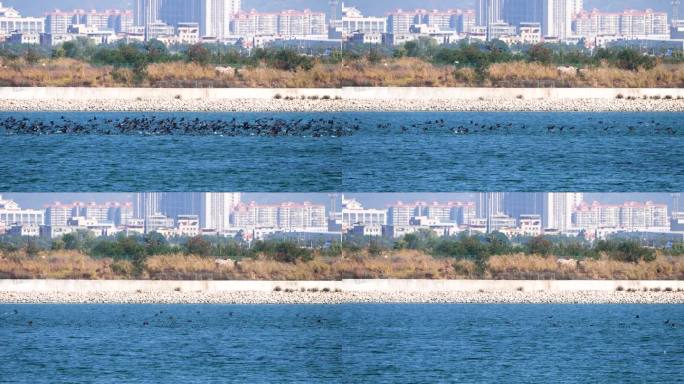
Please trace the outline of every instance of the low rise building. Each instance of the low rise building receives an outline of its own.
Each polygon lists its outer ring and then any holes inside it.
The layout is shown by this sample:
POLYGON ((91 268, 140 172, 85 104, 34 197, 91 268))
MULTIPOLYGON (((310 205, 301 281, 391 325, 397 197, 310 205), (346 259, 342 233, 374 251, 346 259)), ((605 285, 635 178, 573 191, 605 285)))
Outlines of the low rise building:
POLYGON ((177 235, 181 237, 194 237, 199 235, 200 230, 199 217, 196 215, 179 215, 177 218, 177 235))
POLYGON ((44 224, 44 216, 45 214, 43 210, 23 209, 13 200, 4 200, 0 194, 0 223, 4 223, 8 227, 15 225, 32 225, 39 226, 44 224))
POLYGON ((500 231, 505 228, 516 228, 517 226, 516 219, 503 214, 490 215, 489 232, 500 231))
POLYGON ((422 229, 423 230, 429 230, 429 227, 425 226, 401 226, 387 225, 382 227, 382 236, 391 239, 395 239, 400 238, 406 235, 418 232, 422 229))
POLYGON ((145 233, 155 232, 161 229, 166 228, 174 228, 174 219, 166 216, 162 214, 154 214, 145 218, 145 233))
POLYGON ((519 30, 519 41, 524 44, 528 44, 533 45, 538 44, 542 42, 542 28, 540 23, 530 23, 524 22, 520 23, 519 30))
POLYGON ((79 37, 86 37, 73 34, 60 34, 44 33, 40 35, 40 45, 44 47, 52 47, 57 46, 70 41, 75 41, 79 37))
POLYGON ((0 1, 0 33, 8 36, 14 33, 20 36, 35 36, 44 32, 45 26, 45 18, 27 17, 22 17, 18 11, 10 7, 5 7, 0 1))
POLYGON ((330 20, 330 24, 329 37, 337 39, 345 39, 355 34, 381 35, 387 32, 387 19, 383 17, 374 17, 364 16, 356 7, 347 7, 342 4, 342 14, 340 20, 330 20))
POLYGON ((7 230, 7 234, 11 236, 32 237, 38 237, 40 234, 40 226, 33 224, 22 224, 18 225, 13 225, 7 230))
POLYGON ((10 34, 6 41, 6 42, 11 44, 32 45, 36 45, 40 44, 40 33, 34 33, 24 32, 22 33, 14 33, 10 34))
POLYGON ((521 215, 518 220, 519 226, 518 225, 520 235, 534 237, 542 235, 542 220, 541 215, 521 215))
POLYGON ((368 44, 377 45, 382 44, 382 33, 363 33, 357 32, 353 33, 349 36, 349 42, 355 44, 368 44))
POLYGON ((179 23, 176 29, 176 43, 183 45, 189 45, 198 44, 200 37, 200 28, 198 23, 179 23))
POLYGON ((382 236, 382 225, 354 225, 349 232, 352 234, 359 236, 372 237, 378 237, 382 236))
POLYGON ((40 237, 50 239, 56 239, 60 238, 65 235, 75 233, 80 229, 82 230, 86 230, 86 228, 81 228, 73 226, 51 225, 45 225, 40 227, 39 231, 40 237))
POLYGON ((501 40, 508 37, 514 37, 517 35, 517 31, 516 27, 503 22, 498 22, 494 23, 490 23, 487 27, 487 32, 488 40, 493 40, 497 39, 501 40))

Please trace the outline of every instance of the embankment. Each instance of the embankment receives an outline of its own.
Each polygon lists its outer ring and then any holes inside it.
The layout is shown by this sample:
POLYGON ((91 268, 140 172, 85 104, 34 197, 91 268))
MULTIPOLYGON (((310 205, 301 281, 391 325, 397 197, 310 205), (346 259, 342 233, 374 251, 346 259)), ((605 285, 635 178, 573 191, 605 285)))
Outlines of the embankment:
POLYGON ((353 303, 582 303, 588 304, 621 303, 657 303, 684 304, 684 281, 548 280, 540 281, 480 280, 376 280, 309 281, 165 281, 121 280, 0 280, 0 303, 193 303, 234 304, 330 304, 353 303))
POLYGON ((0 111, 130 111, 268 112, 437 111, 582 111, 586 112, 621 111, 643 111, 684 112, 684 89, 670 88, 445 88, 397 87, 294 88, 283 89, 271 88, 96 88, 6 87, 0 89, 0 111))

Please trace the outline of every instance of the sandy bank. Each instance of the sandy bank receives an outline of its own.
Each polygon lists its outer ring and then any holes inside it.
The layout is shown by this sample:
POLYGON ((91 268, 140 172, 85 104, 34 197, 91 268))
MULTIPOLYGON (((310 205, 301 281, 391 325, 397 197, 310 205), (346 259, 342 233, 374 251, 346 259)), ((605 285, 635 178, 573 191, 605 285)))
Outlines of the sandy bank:
POLYGON ((684 282, 675 281, 556 281, 468 280, 357 280, 323 281, 169 281, 44 280, 0 280, 0 303, 166 303, 257 304, 332 304, 355 303, 492 303, 623 304, 631 303, 648 304, 684 304, 684 282))
POLYGON ((684 112, 684 89, 554 89, 477 88, 378 88, 300 89, 163 89, 123 88, 0 88, 0 111, 99 111, 146 112, 161 111, 210 112, 372 112, 389 111, 393 112, 416 111, 472 111, 495 112, 523 111, 640 112, 684 112))

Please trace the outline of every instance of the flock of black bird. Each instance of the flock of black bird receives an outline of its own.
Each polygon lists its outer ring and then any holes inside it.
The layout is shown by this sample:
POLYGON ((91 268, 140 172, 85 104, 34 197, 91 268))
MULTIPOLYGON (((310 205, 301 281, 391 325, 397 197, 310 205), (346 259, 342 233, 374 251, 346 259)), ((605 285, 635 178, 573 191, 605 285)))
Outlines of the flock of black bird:
MULTIPOLYGON (((368 124, 358 117, 349 119, 319 118, 285 118, 266 117, 249 120, 240 120, 236 118, 211 120, 181 116, 159 117, 153 115, 133 117, 111 118, 94 116, 85 120, 75 120, 62 116, 51 120, 9 117, 0 120, 0 131, 6 135, 55 135, 59 134, 138 135, 206 135, 279 137, 284 136, 309 137, 340 137, 353 135, 368 124)), ((425 133, 432 132, 458 134, 482 134, 493 133, 500 134, 544 132, 550 134, 559 134, 575 132, 588 132, 614 134, 630 134, 635 133, 675 135, 683 129, 654 120, 634 122, 626 125, 612 121, 589 119, 589 124, 576 123, 571 120, 564 124, 548 124, 522 123, 480 122, 473 120, 447 121, 443 119, 428 120, 420 122, 408 122, 404 124, 388 123, 377 123, 374 127, 382 132, 393 133, 425 133)))
POLYGON ((149 116, 114 118, 99 118, 95 116, 83 121, 74 120, 61 116, 55 119, 47 121, 38 119, 8 117, 0 120, 0 130, 6 135, 17 135, 21 134, 40 135, 74 134, 79 135, 95 134, 102 135, 192 135, 253 136, 275 137, 282 136, 317 137, 334 137, 349 136, 360 129, 360 122, 356 121, 352 123, 323 118, 300 119, 262 118, 251 120, 239 120, 235 118, 223 120, 212 120, 184 117, 163 117, 149 116))

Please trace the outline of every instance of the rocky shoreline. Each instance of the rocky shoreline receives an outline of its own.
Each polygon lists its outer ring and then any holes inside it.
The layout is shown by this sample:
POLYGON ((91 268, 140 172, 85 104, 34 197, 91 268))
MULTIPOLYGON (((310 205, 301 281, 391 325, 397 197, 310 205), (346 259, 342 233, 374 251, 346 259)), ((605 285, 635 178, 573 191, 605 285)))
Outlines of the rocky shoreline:
POLYGON ((562 99, 509 99, 505 98, 472 100, 468 99, 375 99, 371 100, 361 99, 280 99, 249 98, 243 99, 186 99, 170 97, 163 98, 127 100, 115 99, 105 99, 61 100, 56 98, 44 99, 0 99, 0 111, 9 112, 37 112, 41 111, 68 112, 201 112, 415 112, 423 111, 444 112, 631 112, 684 112, 684 99, 678 99, 562 99))
POLYGON ((553 291, 480 291, 476 292, 456 291, 414 292, 354 292, 332 291, 281 291, 265 292, 261 291, 191 292, 174 291, 168 292, 157 291, 153 292, 102 292, 0 292, 0 304, 250 304, 320 304, 385 303, 421 304, 434 303, 467 304, 684 304, 684 291, 620 291, 611 292, 601 291, 569 291, 563 292, 553 291))

